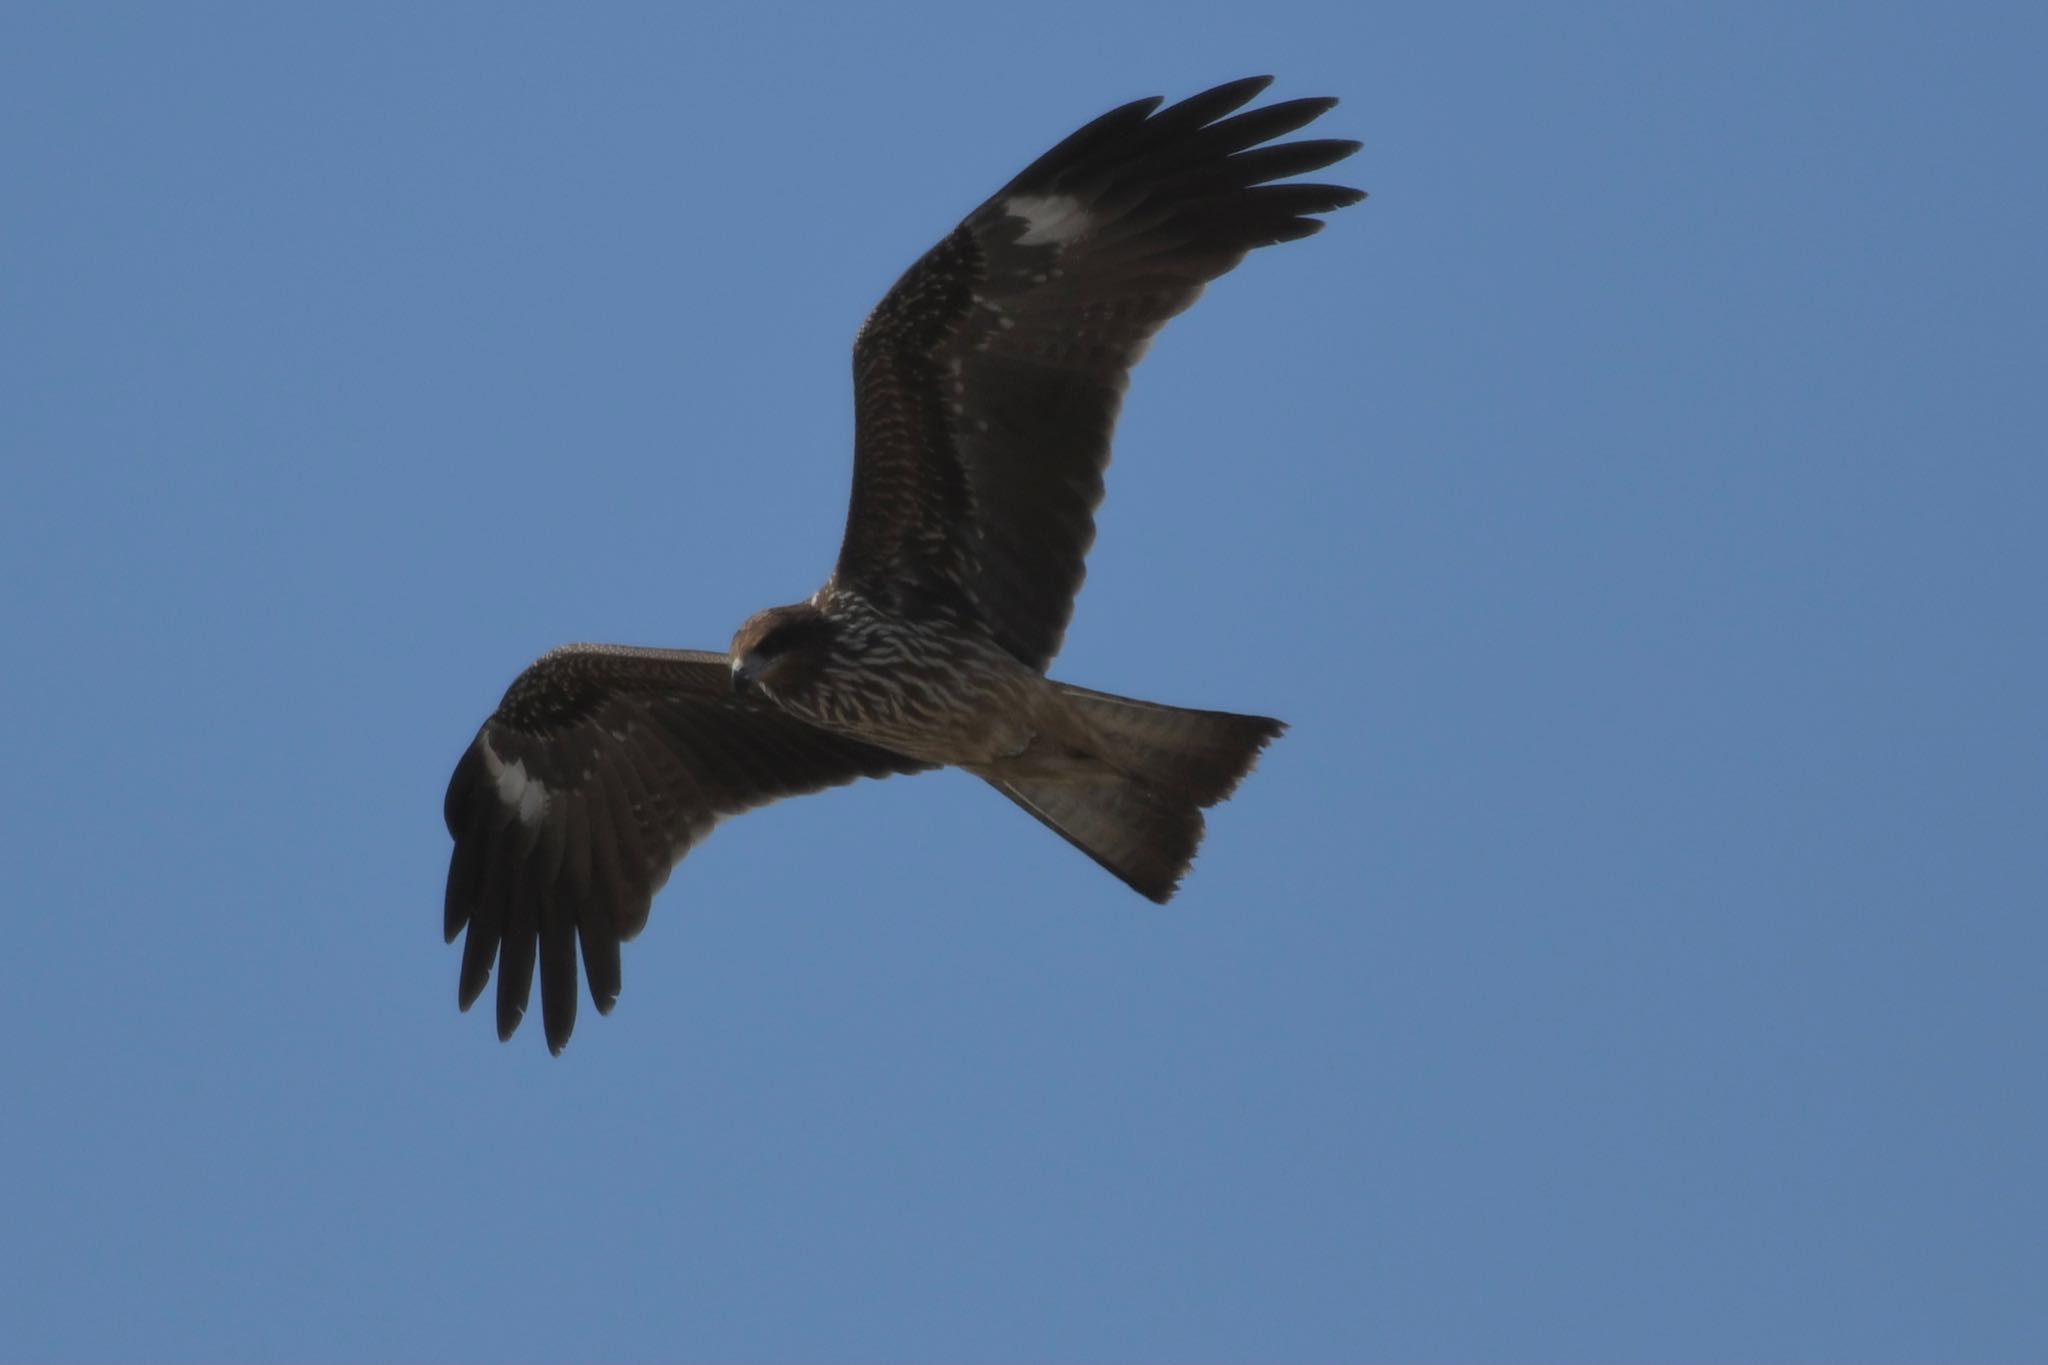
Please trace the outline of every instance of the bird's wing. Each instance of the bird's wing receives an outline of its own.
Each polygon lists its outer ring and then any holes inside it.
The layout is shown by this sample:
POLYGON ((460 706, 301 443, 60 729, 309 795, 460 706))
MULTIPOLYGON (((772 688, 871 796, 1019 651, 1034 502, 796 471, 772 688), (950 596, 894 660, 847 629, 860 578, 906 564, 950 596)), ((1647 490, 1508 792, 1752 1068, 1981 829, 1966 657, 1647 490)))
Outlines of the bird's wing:
POLYGON ((446 793, 444 815, 455 844, 447 884, 444 927, 449 942, 467 927, 458 995, 463 1010, 479 997, 498 959, 497 1026, 501 1038, 509 1037, 525 1012, 538 953, 544 1025, 551 1050, 559 1052, 573 1029, 577 1001, 576 964, 579 939, 591 995, 600 1013, 609 1012, 621 988, 619 944, 637 935, 672 868, 722 818, 778 799, 868 777, 915 771, 926 765, 824 731, 733 696, 724 654, 602 646, 571 646, 553 651, 522 673, 459 761, 446 793))
POLYGON ((1308 236, 1323 225, 1317 217, 1363 198, 1355 189, 1308 183, 1267 183, 1330 165, 1357 150, 1357 142, 1318 139, 1262 146, 1307 124, 1334 105, 1334 99, 1299 99, 1235 114, 1271 81, 1254 78, 1227 84, 1161 110, 1157 97, 1123 106, 1087 124, 1033 163, 909 269, 866 321, 855 344, 856 462, 848 524, 834 581, 901 610, 949 610, 977 616, 1015 657, 1041 670, 1058 650, 1082 578, 1116 417, 1129 372, 1159 328, 1254 248, 1308 236))

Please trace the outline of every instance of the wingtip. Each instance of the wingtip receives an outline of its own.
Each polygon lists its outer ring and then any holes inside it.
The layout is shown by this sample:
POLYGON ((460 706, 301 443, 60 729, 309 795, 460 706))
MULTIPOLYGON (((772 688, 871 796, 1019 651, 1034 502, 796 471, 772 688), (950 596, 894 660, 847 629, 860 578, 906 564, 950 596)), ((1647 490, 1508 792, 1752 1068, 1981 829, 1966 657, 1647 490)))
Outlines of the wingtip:
POLYGON ((1256 75, 1232 80, 1206 89, 1157 110, 1153 121, 1162 128, 1171 127, 1186 131, 1209 127, 1242 109, 1271 85, 1275 78, 1271 75, 1256 75))
POLYGON ((575 1032, 575 1009, 570 1008, 565 1019, 559 1015, 550 1018, 544 1000, 540 1018, 547 1029, 547 1055, 552 1056, 561 1056, 561 1051, 569 1045, 569 1036, 575 1032))
POLYGON ((1276 75, 1268 73, 1247 76, 1238 78, 1203 92, 1203 96, 1228 97, 1237 97, 1240 103, 1246 102, 1262 93, 1277 81, 1276 75))

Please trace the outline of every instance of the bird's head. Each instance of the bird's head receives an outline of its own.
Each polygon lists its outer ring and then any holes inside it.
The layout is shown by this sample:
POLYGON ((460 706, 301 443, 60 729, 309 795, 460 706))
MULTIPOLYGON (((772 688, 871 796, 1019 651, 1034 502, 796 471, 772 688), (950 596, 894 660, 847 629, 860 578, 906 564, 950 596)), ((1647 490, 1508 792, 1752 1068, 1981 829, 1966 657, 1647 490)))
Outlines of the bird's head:
POLYGON ((823 661, 824 650, 832 626, 815 604, 804 602, 757 612, 740 627, 730 646, 730 664, 734 693, 743 696, 756 687, 769 696, 788 695, 807 681, 823 661))

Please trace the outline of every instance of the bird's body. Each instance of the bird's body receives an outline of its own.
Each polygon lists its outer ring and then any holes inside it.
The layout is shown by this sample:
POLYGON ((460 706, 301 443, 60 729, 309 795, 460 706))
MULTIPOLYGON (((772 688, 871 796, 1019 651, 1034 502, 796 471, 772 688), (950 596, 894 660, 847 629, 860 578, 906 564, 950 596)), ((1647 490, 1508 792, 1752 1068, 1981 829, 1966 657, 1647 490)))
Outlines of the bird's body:
POLYGON ((985 762, 1020 747, 1026 737, 1020 717, 1046 681, 1014 659, 971 623, 939 617, 920 619, 884 611, 858 592, 827 589, 804 604, 757 614, 736 635, 731 656, 741 662, 756 652, 761 639, 794 620, 815 619, 818 631, 799 660, 769 660, 758 679, 742 667, 740 687, 815 725, 937 765, 985 762))
POLYGON ((1014 658, 975 624, 942 617, 918 619, 882 610, 857 592, 827 588, 806 603, 757 614, 736 635, 731 656, 740 663, 741 688, 814 725, 930 764, 977 768, 1023 758, 1039 738, 1067 728, 1054 684, 1014 658), (744 663, 775 630, 814 615, 820 632, 797 665, 773 659, 754 677, 744 663))
POLYGON ((459 999, 466 1009, 499 965, 498 1030, 507 1037, 523 1013, 537 960, 549 1043, 558 1051, 574 1025, 577 945, 601 1013, 619 994, 619 943, 637 933, 672 866, 722 817, 778 798, 867 777, 956 765, 982 778, 1142 894, 1162 902, 1174 893, 1204 832, 1203 811, 1228 795, 1282 725, 1262 717, 1186 709, 1093 692, 1047 678, 1079 588, 1126 376, 1160 326, 1253 248, 1312 234, 1324 214, 1363 197, 1341 186, 1270 182, 1328 165, 1357 147, 1328 139, 1273 144, 1335 103, 1302 99, 1235 114, 1269 82, 1262 77, 1219 87, 1162 110, 1156 98, 1121 107, 1076 131, 974 212, 905 274, 863 325, 855 343, 855 475, 845 538, 834 574, 810 599, 749 617, 724 655, 608 646, 558 648, 521 674, 456 767, 445 813, 454 840, 444 920, 449 939, 467 928, 459 999))

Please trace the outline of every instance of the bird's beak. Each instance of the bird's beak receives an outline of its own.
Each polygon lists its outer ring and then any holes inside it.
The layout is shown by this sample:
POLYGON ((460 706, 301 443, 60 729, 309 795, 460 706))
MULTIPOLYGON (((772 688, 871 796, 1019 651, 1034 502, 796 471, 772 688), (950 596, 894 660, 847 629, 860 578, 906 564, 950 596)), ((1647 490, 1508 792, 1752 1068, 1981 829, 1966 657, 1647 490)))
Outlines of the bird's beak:
POLYGON ((743 662, 737 662, 731 666, 731 679, 733 692, 736 697, 745 697, 752 688, 755 680, 754 671, 743 662))

